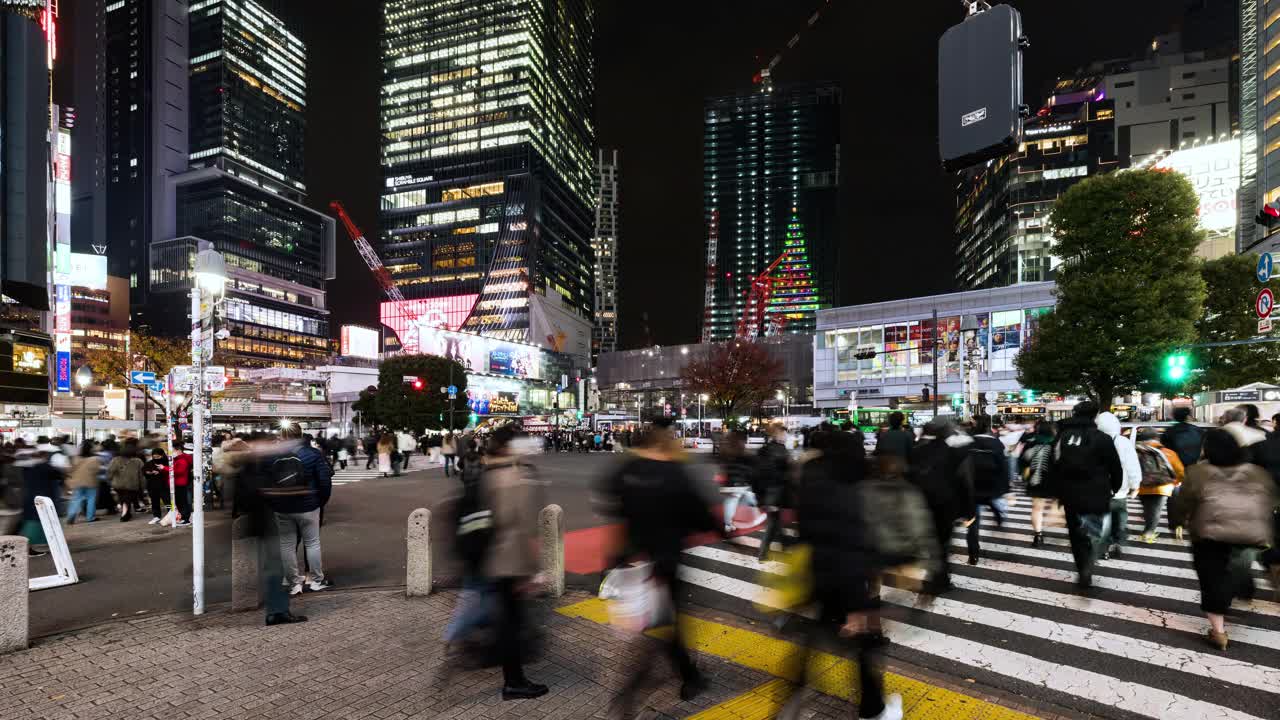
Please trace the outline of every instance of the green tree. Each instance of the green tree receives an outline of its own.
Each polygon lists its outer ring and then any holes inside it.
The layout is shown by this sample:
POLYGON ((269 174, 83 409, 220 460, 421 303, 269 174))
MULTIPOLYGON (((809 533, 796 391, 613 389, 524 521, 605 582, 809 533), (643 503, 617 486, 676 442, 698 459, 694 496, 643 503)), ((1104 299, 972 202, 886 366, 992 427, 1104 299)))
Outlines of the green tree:
POLYGON ((380 419, 377 412, 377 399, 378 387, 370 386, 360 392, 357 401, 353 403, 352 408, 353 412, 359 415, 361 424, 372 428, 383 424, 380 419))
POLYGON ((455 361, 435 355, 402 355, 382 361, 379 372, 379 382, 374 402, 376 422, 393 429, 406 429, 416 432, 426 429, 462 428, 467 425, 469 413, 466 404, 466 379, 465 368, 455 361), (450 424, 450 402, 446 393, 440 393, 440 388, 449 386, 451 377, 459 395, 453 402, 452 422, 450 424), (422 387, 417 389, 403 378, 412 376, 421 379, 422 387))
MULTIPOLYGON (((1201 273, 1208 288, 1202 315, 1196 322, 1198 342, 1207 343, 1247 339, 1256 335, 1257 319, 1254 304, 1261 286, 1255 276, 1257 254, 1227 255, 1203 264, 1201 273)), ((1249 345, 1196 349, 1194 366, 1202 371, 1192 379, 1192 387, 1202 391, 1228 389, 1256 382, 1273 382, 1280 377, 1280 344, 1249 345)), ((1280 281, 1273 281, 1267 284, 1275 293, 1280 294, 1280 281)))
POLYGON ((1157 171, 1132 171, 1091 177, 1073 186, 1056 202, 1051 221, 1056 241, 1055 254, 1063 261, 1057 275, 1057 304, 1055 310, 1042 317, 1039 330, 1017 359, 1020 382, 1027 387, 1067 394, 1083 393, 1107 407, 1117 393, 1157 387, 1159 361, 1174 347, 1194 342, 1206 290, 1195 253, 1203 234, 1198 225, 1198 199, 1190 182, 1180 174, 1157 171))
POLYGON ((148 370, 156 373, 157 377, 164 377, 174 365, 190 364, 190 342, 185 339, 157 337, 133 330, 130 334, 129 352, 127 356, 124 350, 93 349, 86 351, 84 359, 94 373, 95 379, 104 383, 111 382, 119 384, 127 381, 129 370, 148 370))
POLYGON ((682 374, 684 386, 694 393, 708 395, 708 405, 716 409, 726 422, 735 422, 739 414, 756 410, 781 387, 785 370, 782 362, 774 358, 762 344, 736 340, 714 346, 706 359, 689 362, 682 374))

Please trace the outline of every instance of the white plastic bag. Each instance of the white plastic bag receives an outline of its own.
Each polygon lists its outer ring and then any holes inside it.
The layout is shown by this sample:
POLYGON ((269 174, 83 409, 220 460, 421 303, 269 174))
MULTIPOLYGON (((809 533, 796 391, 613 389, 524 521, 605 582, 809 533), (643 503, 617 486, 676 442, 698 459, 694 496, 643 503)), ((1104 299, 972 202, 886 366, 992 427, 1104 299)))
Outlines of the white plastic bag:
POLYGON ((639 633, 662 624, 668 620, 665 596, 660 585, 653 579, 652 563, 642 562, 612 569, 606 576, 601 585, 599 597, 609 601, 611 624, 623 630, 639 633))
POLYGON ((168 513, 161 519, 160 524, 163 526, 172 527, 175 521, 176 510, 170 509, 168 513))

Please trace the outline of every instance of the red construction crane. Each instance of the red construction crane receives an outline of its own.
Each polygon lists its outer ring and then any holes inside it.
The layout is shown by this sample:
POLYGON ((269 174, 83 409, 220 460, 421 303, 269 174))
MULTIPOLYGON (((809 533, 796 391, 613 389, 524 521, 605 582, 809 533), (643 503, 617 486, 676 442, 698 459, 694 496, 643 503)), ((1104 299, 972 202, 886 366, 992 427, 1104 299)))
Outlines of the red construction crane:
POLYGON ((786 252, 772 262, 765 270, 752 280, 747 295, 747 299, 743 313, 738 322, 734 338, 740 340, 751 340, 766 330, 764 326, 767 306, 772 296, 774 284, 778 280, 770 275, 786 257, 786 252))
POLYGON ((365 262, 379 283, 388 299, 392 301, 404 301, 405 297, 396 284, 390 274, 365 237, 349 216, 344 207, 339 201, 332 201, 329 206, 338 216, 349 234, 365 262))

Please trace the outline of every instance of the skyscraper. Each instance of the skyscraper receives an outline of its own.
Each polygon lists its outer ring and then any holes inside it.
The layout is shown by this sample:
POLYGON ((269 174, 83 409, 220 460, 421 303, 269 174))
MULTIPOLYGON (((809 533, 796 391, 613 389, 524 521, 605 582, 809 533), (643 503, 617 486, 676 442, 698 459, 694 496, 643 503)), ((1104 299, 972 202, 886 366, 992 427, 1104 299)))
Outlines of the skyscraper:
POLYGON ((619 168, 618 151, 599 149, 597 160, 597 181, 595 233, 592 243, 595 260, 594 279, 595 283, 594 322, 592 340, 592 359, 605 352, 613 352, 617 349, 618 335, 618 287, 617 264, 618 258, 619 168))
POLYGON ((77 251, 106 253, 109 275, 128 278, 135 324, 148 324, 148 247, 159 237, 165 211, 164 185, 166 178, 184 172, 188 167, 187 0, 86 0, 73 8, 75 42, 79 60, 75 72, 75 104, 79 106, 79 129, 72 135, 77 166, 71 181, 74 201, 72 244, 77 251))
MULTIPOLYGON (((168 297, 189 287, 189 279, 179 271, 204 240, 224 255, 230 279, 218 322, 231 333, 215 347, 216 361, 238 367, 319 365, 328 359, 329 333, 325 283, 336 275, 334 220, 303 205, 305 186, 302 178, 305 127, 302 114, 306 104, 305 45, 282 21, 254 0, 199 0, 190 6, 191 169, 165 184, 170 203, 163 243, 152 249, 156 264, 150 281, 168 297)), ((172 318, 167 332, 177 333, 186 317, 172 318)))
POLYGON ((704 117, 704 218, 707 238, 704 343, 733 338, 738 320, 744 313, 753 280, 771 267, 772 296, 764 309, 766 332, 813 333, 816 310, 834 305, 837 295, 839 231, 838 206, 841 92, 835 85, 824 83, 774 87, 768 83, 756 92, 708 99, 704 117))
POLYGON ((418 320, 399 316, 425 306, 420 299, 433 298, 439 306, 466 307, 461 324, 468 330, 556 347, 566 335, 585 337, 582 353, 588 353, 594 300, 591 249, 593 189, 594 6, 586 0, 388 0, 383 5, 382 161, 384 181, 378 250, 409 304, 383 306, 383 323, 398 327, 418 320))

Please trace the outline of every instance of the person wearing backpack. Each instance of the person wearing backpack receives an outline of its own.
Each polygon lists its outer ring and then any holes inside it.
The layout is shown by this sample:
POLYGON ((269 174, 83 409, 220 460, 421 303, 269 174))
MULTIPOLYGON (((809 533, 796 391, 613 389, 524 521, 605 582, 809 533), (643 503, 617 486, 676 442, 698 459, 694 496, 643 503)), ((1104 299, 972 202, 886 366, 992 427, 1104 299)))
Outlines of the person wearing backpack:
POLYGON ((958 521, 964 523, 972 522, 976 503, 973 493, 972 462, 967 448, 973 440, 957 430, 949 419, 939 418, 928 422, 919 441, 912 451, 908 478, 923 494, 933 520, 933 535, 938 548, 937 564, 927 583, 927 592, 932 595, 942 594, 951 588, 949 558, 951 540, 958 521))
POLYGON ((1109 505, 1109 533, 1104 534, 1104 547, 1102 559, 1107 560, 1121 557, 1128 535, 1128 501, 1136 497, 1141 484, 1142 474, 1134 441, 1122 434, 1119 419, 1111 412, 1100 412, 1094 421, 1099 430, 1111 438, 1117 452, 1121 464, 1123 476, 1123 484, 1114 494, 1109 505))
MULTIPOLYGON (((528 450, 526 438, 509 425, 492 432, 486 454, 481 461, 483 468, 479 488, 490 507, 492 531, 480 572, 493 583, 498 609, 497 648, 503 671, 502 700, 536 699, 549 691, 547 686, 530 680, 525 676, 522 663, 525 626, 525 597, 537 584, 538 561, 534 549, 537 532, 537 489, 529 467, 520 459, 528 450)), ((468 462, 462 472, 473 464, 468 462)))
POLYGON ((1186 479, 1170 508, 1171 523, 1188 527, 1192 538, 1193 562, 1202 593, 1201 606, 1211 626, 1207 634, 1208 643, 1220 650, 1226 650, 1229 641, 1225 628, 1225 617, 1241 585, 1239 578, 1233 576, 1233 567, 1248 572, 1238 561, 1240 556, 1254 549, 1274 544, 1273 511, 1277 504, 1277 488, 1265 469, 1248 461, 1247 449, 1240 446, 1230 432, 1222 428, 1206 432, 1204 447, 1205 461, 1187 468, 1186 479))
POLYGON ((269 478, 275 492, 268 495, 277 526, 281 559, 290 595, 298 595, 305 591, 316 592, 330 588, 332 584, 323 571, 320 531, 322 508, 328 503, 332 490, 332 471, 321 451, 302 441, 300 428, 295 424, 281 431, 282 441, 269 469, 269 478), (299 568, 297 547, 300 537, 312 578, 308 581, 299 568))
POLYGON ((1098 412, 1098 404, 1087 400, 1076 404, 1071 418, 1062 422, 1054 447, 1051 471, 1051 485, 1064 507, 1073 557, 1078 571, 1078 585, 1083 588, 1091 587, 1094 566, 1102 544, 1109 535, 1109 523, 1112 497, 1125 486, 1124 471, 1113 439, 1099 430, 1095 422, 1098 412))
POLYGON ((494 529, 494 520, 490 494, 482 483, 484 467, 479 455, 473 452, 463 458, 456 473, 461 480, 462 492, 454 503, 452 517, 453 549, 462 566, 462 589, 444 634, 446 644, 444 673, 451 673, 457 665, 462 642, 471 631, 488 620, 491 613, 493 585, 484 575, 484 564, 492 544, 494 529))
POLYGON ((1141 480, 1138 496, 1143 508, 1144 524, 1142 540, 1150 545, 1157 540, 1157 528, 1161 513, 1175 488, 1182 483, 1185 473, 1184 467, 1177 453, 1162 446, 1154 429, 1144 428, 1138 432, 1137 450, 1141 472, 1141 480))
MULTIPOLYGON (((899 694, 884 695, 882 657, 883 635, 880 628, 880 603, 873 588, 887 568, 901 564, 902 558, 886 556, 878 545, 875 522, 884 522, 885 514, 897 511, 898 507, 873 507, 876 494, 864 492, 872 482, 897 483, 919 496, 919 491, 907 485, 900 475, 886 474, 869 479, 864 450, 856 436, 843 432, 822 433, 815 441, 821 452, 802 465, 796 505, 800 542, 811 547, 812 598, 818 606, 817 622, 808 624, 810 638, 788 660, 789 671, 782 675, 799 679, 799 686, 804 687, 810 654, 823 635, 853 649, 856 658, 858 689, 849 696, 858 700, 857 718, 868 720, 903 720, 902 698, 899 694)), ((803 694, 793 694, 778 717, 798 717, 803 694)), ((926 519, 924 534, 930 533, 926 519)), ((932 546, 932 537, 923 540, 932 546)))
POLYGON ((1008 465, 1004 445, 991 433, 991 417, 986 415, 976 415, 974 419, 974 429, 973 442, 967 447, 972 466, 974 509, 971 516, 973 520, 968 526, 967 533, 968 561, 969 565, 977 565, 980 558, 980 539, 981 511, 983 505, 991 509, 998 527, 1003 525, 1008 508, 1004 497, 1009 491, 1008 465))
POLYGON ((286 577, 282 561, 283 555, 273 505, 280 500, 308 492, 291 484, 278 484, 277 460, 283 457, 293 457, 293 447, 282 448, 275 440, 250 444, 244 454, 242 470, 233 476, 232 518, 248 517, 245 534, 258 539, 258 586, 265 610, 265 624, 269 626, 306 622, 308 617, 290 612, 290 595, 285 585, 286 577))
POLYGON ((1043 420, 1036 423, 1033 435, 1028 438, 1024 437, 1024 448, 1019 459, 1019 468, 1026 482, 1026 493, 1032 500, 1030 520, 1033 532, 1032 547, 1040 547, 1044 544, 1043 531, 1043 518, 1045 510, 1051 504, 1054 494, 1049 482, 1049 469, 1051 464, 1055 434, 1054 424, 1043 420))

